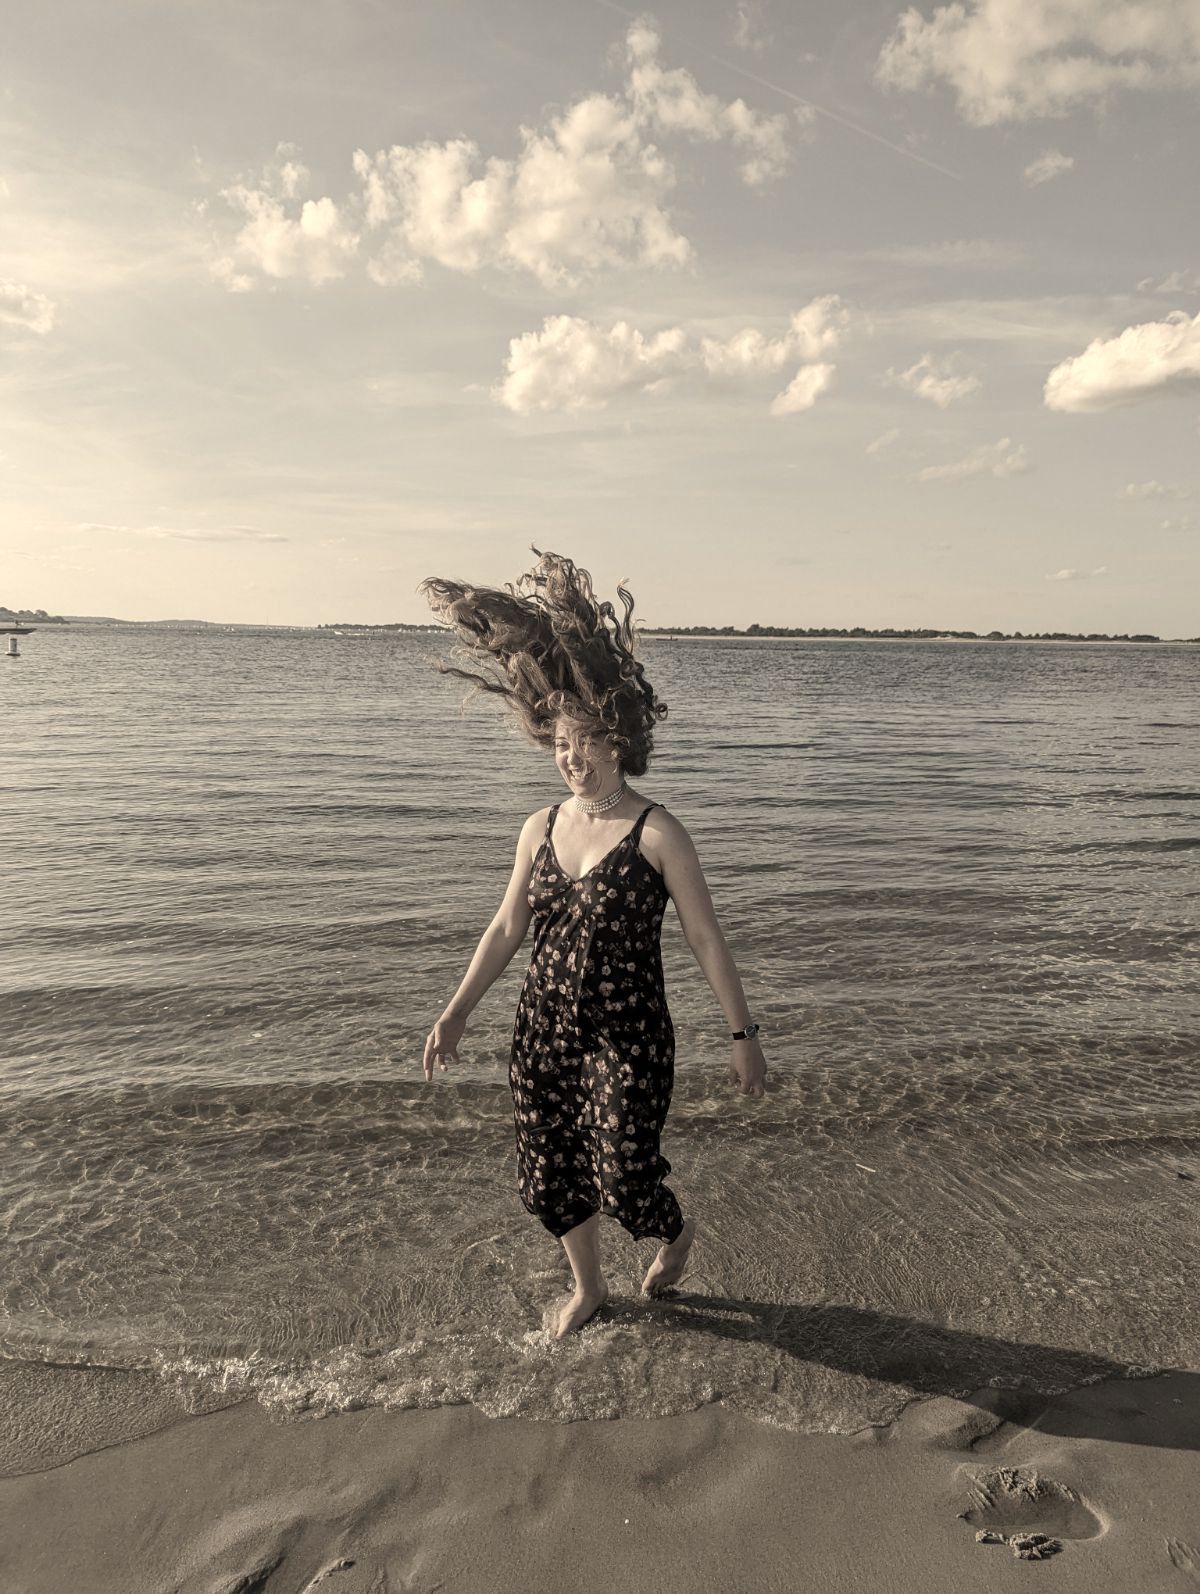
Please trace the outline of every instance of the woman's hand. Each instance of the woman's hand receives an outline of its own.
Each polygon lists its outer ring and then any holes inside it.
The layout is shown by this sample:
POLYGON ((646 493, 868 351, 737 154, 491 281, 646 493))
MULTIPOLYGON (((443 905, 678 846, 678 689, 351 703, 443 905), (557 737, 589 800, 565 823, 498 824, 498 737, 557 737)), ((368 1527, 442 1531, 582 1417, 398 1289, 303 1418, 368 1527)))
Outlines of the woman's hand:
POLYGON ((733 1051, 727 1078, 742 1094, 759 1098, 765 1095, 766 1064, 760 1044, 755 1037, 733 1042, 733 1051))
POLYGON ((465 1017, 447 1016, 444 1012, 428 1036, 425 1044, 423 1064, 427 1082, 432 1079, 435 1060, 439 1063, 444 1072, 450 1061, 458 1062, 457 1048, 466 1029, 467 1021, 465 1017))

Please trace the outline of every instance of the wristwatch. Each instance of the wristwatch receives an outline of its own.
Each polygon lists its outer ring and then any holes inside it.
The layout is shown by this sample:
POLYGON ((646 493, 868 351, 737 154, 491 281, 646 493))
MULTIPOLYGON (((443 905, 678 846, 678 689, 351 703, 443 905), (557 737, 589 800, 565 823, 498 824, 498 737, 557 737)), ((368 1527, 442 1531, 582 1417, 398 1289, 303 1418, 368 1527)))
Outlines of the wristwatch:
POLYGON ((735 1040, 751 1038, 759 1033, 761 1026, 755 1022, 750 1022, 743 1028, 732 1033, 732 1038, 735 1040))

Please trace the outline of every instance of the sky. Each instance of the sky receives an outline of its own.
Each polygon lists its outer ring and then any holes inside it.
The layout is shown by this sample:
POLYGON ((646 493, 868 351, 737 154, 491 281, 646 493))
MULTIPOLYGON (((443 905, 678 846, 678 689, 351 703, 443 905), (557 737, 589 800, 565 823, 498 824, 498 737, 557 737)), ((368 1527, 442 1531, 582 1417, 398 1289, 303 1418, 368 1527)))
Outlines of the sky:
POLYGON ((609 1, 295 0, 53 0, 9 12, 0 71, 0 604, 60 613, 283 624, 430 620, 417 584, 431 574, 496 586, 516 579, 550 549, 590 570, 601 598, 631 588, 635 623, 1200 634, 1200 0, 920 0, 674 0, 643 11, 609 1))

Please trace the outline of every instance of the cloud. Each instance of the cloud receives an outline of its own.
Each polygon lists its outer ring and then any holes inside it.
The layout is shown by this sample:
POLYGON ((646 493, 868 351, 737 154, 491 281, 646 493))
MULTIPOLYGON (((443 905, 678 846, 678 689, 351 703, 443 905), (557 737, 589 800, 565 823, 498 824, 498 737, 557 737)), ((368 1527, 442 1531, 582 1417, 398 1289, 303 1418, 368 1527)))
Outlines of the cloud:
MULTIPOLYGON (((685 69, 664 69, 658 63, 659 36, 650 18, 644 17, 630 25, 626 35, 628 71, 627 95, 642 126, 665 133, 677 132, 709 142, 727 139, 750 153, 738 169, 747 185, 758 186, 783 173, 789 158, 786 136, 791 118, 784 114, 762 115, 752 110, 739 98, 727 103, 701 90, 692 74, 685 69)), ((807 107, 797 107, 796 117, 805 123, 814 120, 816 113, 807 107)))
POLYGON ((91 532, 109 532, 135 535, 158 539, 201 541, 284 542, 290 540, 284 535, 243 526, 200 528, 179 528, 154 525, 146 526, 121 526, 102 523, 77 523, 76 529, 91 532))
POLYGON ((1078 413, 1095 412, 1158 395, 1191 391, 1200 385, 1200 312, 1194 318, 1181 311, 1172 311, 1161 321, 1132 325, 1113 338, 1095 338, 1081 354, 1065 360, 1051 370, 1044 387, 1044 404, 1050 409, 1078 413))
POLYGON ((602 267, 636 264, 653 268, 685 265, 692 257, 691 245, 674 228, 661 203, 675 182, 673 168, 654 146, 645 144, 637 118, 616 100, 597 94, 580 101, 541 134, 523 127, 524 149, 515 162, 492 157, 481 165, 478 147, 468 139, 415 147, 395 146, 372 157, 356 149, 352 164, 363 185, 367 227, 385 232, 367 270, 383 287, 420 279, 423 260, 434 260, 448 269, 471 274, 489 264, 528 270, 546 287, 567 287, 602 267))
POLYGON ((1176 499, 1186 499, 1193 496, 1192 489, 1161 483, 1156 480, 1139 483, 1127 483, 1119 496, 1129 499, 1143 500, 1159 498, 1176 499))
POLYGON ((44 336, 52 330, 56 319, 56 307, 49 298, 24 284, 9 280, 0 280, 0 328, 15 328, 44 336))
MULTIPOLYGON (((301 200, 297 217, 288 215, 284 202, 296 200, 308 180, 308 169, 290 159, 268 163, 256 188, 237 183, 220 190, 221 197, 247 218, 233 242, 233 253, 220 255, 210 263, 210 272, 233 292, 249 291, 254 280, 238 269, 239 259, 271 278, 299 277, 316 286, 343 276, 358 249, 361 236, 330 197, 301 200)), ((276 146, 276 155, 288 156, 296 147, 283 141, 276 146)))
POLYGON ((1100 566, 1088 571, 1075 568, 1062 568, 1056 572, 1046 575, 1044 579, 1055 581, 1079 580, 1106 574, 1109 567, 1100 566))
POLYGON ((877 61, 875 76, 880 86, 912 91, 944 83, 956 92, 960 116, 975 126, 1063 115, 1075 105, 1102 101, 1118 89, 1159 90, 1190 87, 1200 83, 1200 13, 1193 0, 1021 0, 958 0, 935 8, 928 21, 914 5, 902 12, 877 61))
POLYGON ((956 372, 953 367, 957 356, 951 355, 939 365, 932 355, 927 353, 908 369, 898 373, 889 367, 885 379, 943 408, 971 394, 980 387, 978 376, 956 372))
POLYGON ((916 479, 921 481, 942 480, 958 480, 979 475, 989 475, 999 478, 1029 471, 1031 467, 1024 445, 1014 445, 1007 436, 993 444, 981 445, 961 460, 949 464, 928 466, 918 471, 916 479))
POLYGON ((513 412, 602 408, 610 398, 624 391, 652 391, 686 368, 685 333, 679 328, 668 329, 647 340, 642 333, 622 320, 606 331, 583 319, 566 315, 547 317, 541 330, 511 340, 506 376, 492 395, 513 412))
POLYGON ((739 0, 736 6, 733 30, 733 39, 738 48, 761 54, 770 42, 770 37, 763 32, 763 0, 739 0))
POLYGON ((886 430, 870 442, 865 449, 866 455, 875 455, 894 444, 901 435, 901 429, 894 427, 886 430))
POLYGON ((1048 149, 1023 168, 1023 178, 1026 185, 1032 187, 1041 185, 1062 175, 1073 168, 1075 163, 1074 158, 1055 149, 1048 149))
POLYGON ((611 398, 624 393, 660 391, 678 378, 692 379, 719 389, 738 386, 798 361, 804 362, 770 404, 770 413, 779 416, 810 409, 832 378, 834 366, 820 357, 833 351, 842 336, 850 317, 836 296, 827 294, 793 314, 785 331, 773 338, 750 326, 725 339, 691 336, 683 327, 670 327, 650 337, 622 319, 606 329, 578 316, 547 316, 540 330, 511 339, 504 377, 490 390, 494 399, 517 414, 603 408, 611 398))
POLYGON ((788 330, 777 338, 767 338, 758 328, 748 327, 724 340, 705 337, 700 340, 701 359, 707 372, 716 378, 773 371, 796 359, 812 361, 835 349, 847 327, 850 316, 836 295, 825 295, 817 298, 791 316, 788 330))
MULTIPOLYGON (((1030 251, 1027 245, 1013 240, 993 239, 949 239, 917 244, 890 244, 863 248, 848 257, 853 260, 877 261, 917 268, 945 269, 956 273, 964 268, 977 268, 987 270, 1007 270, 1027 263, 1030 251)), ((829 257, 836 258, 836 252, 826 252, 829 257)))
POLYGON ((800 368, 784 391, 774 397, 769 408, 773 417, 802 412, 812 407, 819 395, 827 389, 831 381, 835 367, 828 362, 800 368))
POLYGON ((693 260, 692 245, 677 230, 664 205, 676 182, 673 166, 654 138, 728 143, 743 154, 738 168, 745 183, 758 188, 782 174, 790 158, 787 131, 816 114, 802 106, 792 115, 760 115, 739 98, 728 102, 702 90, 689 70, 665 68, 659 61, 660 36, 650 18, 633 21, 625 34, 625 81, 619 94, 590 93, 538 127, 520 126, 521 150, 513 158, 484 154, 469 137, 352 152, 351 163, 357 185, 341 204, 329 197, 303 199, 310 177, 291 144, 278 144, 276 160, 256 180, 223 188, 220 195, 247 219, 230 246, 221 248, 209 269, 232 292, 250 291, 258 277, 299 277, 317 286, 343 275, 357 256, 365 257, 367 276, 382 287, 421 282, 427 261, 467 274, 491 267, 529 271, 545 288, 571 288, 586 275, 609 267, 679 268, 693 260))
POLYGON ((1136 284, 1138 292, 1148 292, 1158 294, 1194 294, 1200 291, 1200 272, 1175 270, 1157 281, 1152 277, 1143 278, 1136 284))

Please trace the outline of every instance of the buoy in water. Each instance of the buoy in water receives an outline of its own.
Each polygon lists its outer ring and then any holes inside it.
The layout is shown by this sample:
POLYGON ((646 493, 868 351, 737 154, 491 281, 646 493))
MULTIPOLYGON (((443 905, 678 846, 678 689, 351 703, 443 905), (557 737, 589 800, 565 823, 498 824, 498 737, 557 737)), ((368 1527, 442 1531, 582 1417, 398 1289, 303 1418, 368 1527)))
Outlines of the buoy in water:
POLYGON ((17 637, 11 634, 8 639, 8 644, 7 655, 10 657, 20 657, 17 637))

